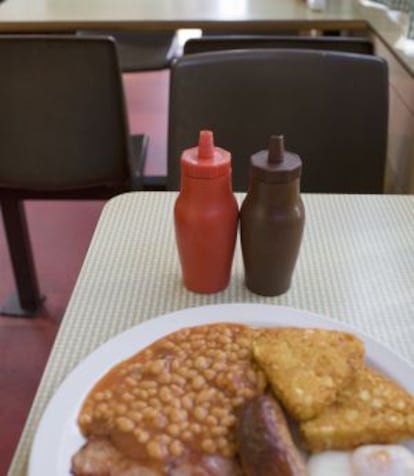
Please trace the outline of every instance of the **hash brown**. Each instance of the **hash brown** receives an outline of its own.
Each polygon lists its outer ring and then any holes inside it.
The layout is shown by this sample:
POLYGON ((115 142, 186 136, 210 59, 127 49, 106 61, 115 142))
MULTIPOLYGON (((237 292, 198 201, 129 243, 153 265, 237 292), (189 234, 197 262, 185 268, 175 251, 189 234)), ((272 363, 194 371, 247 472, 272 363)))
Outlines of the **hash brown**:
POLYGON ((353 384, 345 388, 339 393, 337 401, 312 420, 300 424, 300 431, 305 448, 312 452, 316 452, 331 449, 344 450, 351 449, 363 444, 376 443, 394 443, 400 440, 414 438, 414 398, 394 381, 370 368, 358 369, 353 384))
POLYGON ((291 416, 300 421, 307 420, 315 416, 327 406, 334 402, 340 390, 351 383, 356 369, 361 368, 364 364, 364 345, 357 337, 345 332, 321 329, 305 329, 292 327, 258 330, 253 337, 253 351, 255 359, 266 375, 276 396, 281 402, 291 416))

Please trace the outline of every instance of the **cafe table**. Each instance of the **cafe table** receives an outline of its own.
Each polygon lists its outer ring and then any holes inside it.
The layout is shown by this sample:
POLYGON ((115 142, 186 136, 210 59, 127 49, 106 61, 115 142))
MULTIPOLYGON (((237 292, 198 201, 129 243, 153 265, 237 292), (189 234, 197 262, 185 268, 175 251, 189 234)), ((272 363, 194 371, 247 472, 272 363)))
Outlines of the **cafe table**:
POLYGON ((308 7, 306 0, 129 0, 97 0, 93 1, 69 0, 0 0, 0 33, 69 33, 81 29, 98 30, 174 30, 182 28, 200 28, 206 31, 212 30, 231 31, 283 31, 316 29, 327 30, 363 31, 372 33, 375 37, 380 39, 412 76, 414 72, 414 57, 397 46, 405 28, 400 21, 394 21, 382 8, 374 8, 365 0, 327 0, 325 10, 315 11, 308 7))
MULTIPOLYGON (((287 306, 328 316, 336 321, 347 324, 375 339, 408 361, 414 364, 414 196, 304 194, 306 221, 303 241, 290 290, 281 296, 267 298, 252 293, 245 287, 240 245, 237 244, 229 286, 224 291, 209 295, 194 294, 183 287, 174 238, 173 207, 177 195, 173 192, 136 192, 116 196, 105 205, 75 286, 9 472, 10 476, 25 475, 32 442, 41 416, 54 393, 65 378, 84 358, 107 340, 123 331, 153 318, 175 310, 211 304, 236 303, 263 303, 287 306)), ((240 204, 244 195, 236 194, 240 204)))

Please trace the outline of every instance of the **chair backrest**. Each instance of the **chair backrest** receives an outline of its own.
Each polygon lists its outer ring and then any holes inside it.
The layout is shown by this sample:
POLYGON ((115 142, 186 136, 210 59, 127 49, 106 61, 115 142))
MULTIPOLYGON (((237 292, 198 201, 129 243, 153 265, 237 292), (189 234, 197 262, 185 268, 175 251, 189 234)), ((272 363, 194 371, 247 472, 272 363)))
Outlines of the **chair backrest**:
POLYGON ((4 35, 0 37, 0 59, 1 63, 0 86, 1 119, 0 136, 0 189, 23 191, 61 191, 97 187, 110 187, 121 186, 129 180, 129 136, 120 71, 114 42, 106 38, 81 38, 73 36, 4 35))
POLYGON ((258 49, 194 54, 181 57, 173 67, 171 76, 168 151, 168 189, 177 190, 180 185, 179 157, 183 149, 194 146, 200 129, 212 129, 218 145, 231 151, 233 158, 233 188, 242 192, 247 189, 248 181, 249 158, 253 153, 267 148, 271 134, 284 134, 286 149, 298 153, 303 161, 302 190, 307 192, 382 193, 386 155, 388 112, 388 70, 385 61, 378 57, 345 53, 275 49, 258 49))
POLYGON ((77 36, 94 36, 99 35, 112 37, 116 41, 120 66, 122 72, 134 72, 160 70, 169 68, 172 62, 181 52, 181 48, 179 44, 177 31, 132 31, 110 30, 81 30, 77 31, 77 36))
POLYGON ((339 51, 362 54, 374 54, 374 49, 372 41, 366 37, 319 36, 321 37, 299 36, 251 35, 230 35, 210 36, 189 39, 184 45, 183 54, 191 54, 212 51, 218 51, 235 49, 266 48, 285 48, 339 51))

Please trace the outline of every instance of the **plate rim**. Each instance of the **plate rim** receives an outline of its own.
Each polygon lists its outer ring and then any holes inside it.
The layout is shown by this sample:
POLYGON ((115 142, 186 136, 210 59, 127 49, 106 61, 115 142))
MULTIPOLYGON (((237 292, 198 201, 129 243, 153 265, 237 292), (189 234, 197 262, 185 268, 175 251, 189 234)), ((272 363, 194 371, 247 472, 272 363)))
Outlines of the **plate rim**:
MULTIPOLYGON (((46 462, 50 465, 55 459, 59 469, 59 456, 51 459, 50 447, 46 453, 42 448, 44 439, 50 440, 51 426, 56 438, 58 432, 56 426, 63 417, 59 412, 61 407, 74 383, 81 382, 88 376, 89 383, 82 392, 76 390, 75 394, 80 393, 70 406, 78 408, 94 384, 100 378, 112 367, 161 337, 182 328, 221 322, 231 322, 251 325, 260 324, 268 326, 315 327, 340 330, 352 333, 362 339, 365 345, 367 360, 397 381, 411 393, 414 393, 414 381, 410 387, 406 372, 412 373, 414 378, 414 365, 385 345, 349 324, 325 315, 289 306, 260 303, 224 303, 189 307, 162 314, 137 324, 111 337, 87 355, 66 375, 46 404, 35 430, 30 450, 27 476, 40 476, 46 474, 54 474, 68 476, 69 472, 59 470, 57 473, 49 473, 45 467, 46 462), (150 335, 140 337, 132 354, 125 348, 121 347, 121 355, 106 357, 108 353, 133 337, 135 333, 146 333, 150 335), (292 318, 309 320, 308 324, 291 322, 281 324, 277 322, 292 318), (242 317, 250 310, 260 314, 252 317, 242 317), (99 360, 105 355, 104 363, 99 360), (163 327, 165 320, 169 325, 163 327), (271 316, 272 311, 277 314, 271 316), (222 314, 227 315, 224 320, 222 314), (196 313, 197 317, 192 321, 196 313)), ((73 418, 72 431, 76 430, 81 441, 80 433, 76 426, 76 418, 73 418)), ((56 455, 61 455, 63 449, 58 447, 56 455)))

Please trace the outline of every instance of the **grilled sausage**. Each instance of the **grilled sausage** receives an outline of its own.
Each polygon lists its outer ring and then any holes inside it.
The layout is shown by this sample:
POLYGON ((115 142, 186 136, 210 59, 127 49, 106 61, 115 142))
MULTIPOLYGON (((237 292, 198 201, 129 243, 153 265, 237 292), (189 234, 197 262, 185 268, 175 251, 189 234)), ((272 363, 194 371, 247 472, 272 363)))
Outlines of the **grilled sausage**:
POLYGON ((240 459, 245 476, 307 476, 308 473, 304 462, 293 442, 283 411, 278 403, 271 396, 262 395, 252 399, 243 406, 240 411, 237 435, 240 459))

